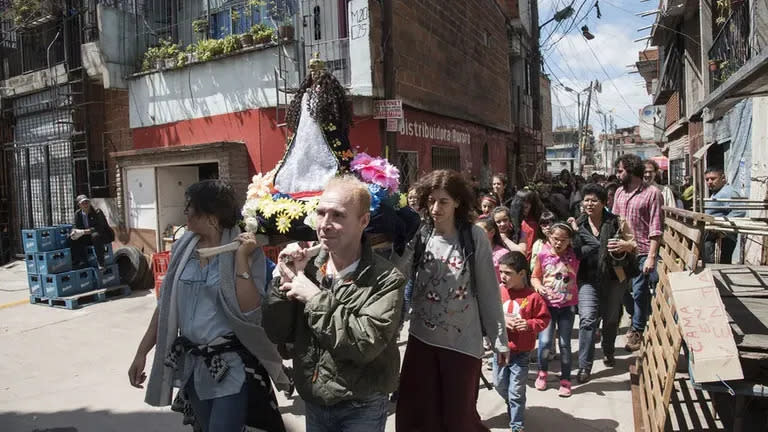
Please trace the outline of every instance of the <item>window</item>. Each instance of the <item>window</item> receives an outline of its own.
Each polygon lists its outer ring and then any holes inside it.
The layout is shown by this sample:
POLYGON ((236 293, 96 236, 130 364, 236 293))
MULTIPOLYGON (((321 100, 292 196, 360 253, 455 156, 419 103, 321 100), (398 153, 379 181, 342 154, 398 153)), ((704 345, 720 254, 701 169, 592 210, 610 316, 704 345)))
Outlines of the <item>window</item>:
POLYGON ((438 147, 434 146, 431 151, 432 153, 432 162, 431 167, 433 170, 442 169, 450 169, 460 171, 461 169, 460 152, 458 148, 438 147))
POLYGON ((400 171, 400 186, 401 192, 407 192, 411 186, 415 184, 418 178, 418 153, 410 151, 398 151, 398 167, 400 171))
POLYGON ((255 6, 242 5, 229 8, 227 8, 211 14, 211 37, 215 39, 219 39, 231 34, 239 34, 246 33, 253 25, 262 24, 272 26, 272 21, 265 12, 266 6, 255 6), (234 11, 237 19, 233 22, 232 17, 234 11))

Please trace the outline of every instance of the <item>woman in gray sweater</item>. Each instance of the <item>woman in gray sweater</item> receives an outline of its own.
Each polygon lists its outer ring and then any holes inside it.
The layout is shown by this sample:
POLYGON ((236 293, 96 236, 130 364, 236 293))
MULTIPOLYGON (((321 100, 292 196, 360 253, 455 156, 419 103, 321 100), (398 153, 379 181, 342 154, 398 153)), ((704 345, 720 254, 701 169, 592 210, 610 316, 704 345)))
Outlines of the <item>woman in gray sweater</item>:
POLYGON ((458 172, 438 169, 421 180, 416 187, 419 205, 424 215, 424 227, 415 240, 412 309, 410 333, 402 368, 396 423, 398 431, 487 431, 476 410, 477 384, 480 378, 484 335, 490 339, 500 365, 506 364, 508 347, 499 289, 494 270, 490 245, 482 229, 472 224, 471 209, 474 201, 470 186, 458 172))

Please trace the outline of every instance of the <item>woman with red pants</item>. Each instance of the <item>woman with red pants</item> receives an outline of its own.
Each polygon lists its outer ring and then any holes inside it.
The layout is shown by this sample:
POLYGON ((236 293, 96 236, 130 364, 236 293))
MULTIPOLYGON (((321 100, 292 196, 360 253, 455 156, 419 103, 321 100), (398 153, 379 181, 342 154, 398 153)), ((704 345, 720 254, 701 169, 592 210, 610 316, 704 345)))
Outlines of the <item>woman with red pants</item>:
POLYGON ((414 242, 414 278, 410 334, 402 368, 396 418, 397 430, 403 432, 425 431, 460 432, 489 431, 481 422, 476 408, 484 335, 490 339, 500 365, 504 365, 509 351, 499 290, 494 270, 490 245, 482 229, 472 224, 471 209, 474 202, 470 186, 458 172, 447 170, 439 170, 431 173, 419 182, 416 188, 420 208, 424 214, 424 226, 414 242))

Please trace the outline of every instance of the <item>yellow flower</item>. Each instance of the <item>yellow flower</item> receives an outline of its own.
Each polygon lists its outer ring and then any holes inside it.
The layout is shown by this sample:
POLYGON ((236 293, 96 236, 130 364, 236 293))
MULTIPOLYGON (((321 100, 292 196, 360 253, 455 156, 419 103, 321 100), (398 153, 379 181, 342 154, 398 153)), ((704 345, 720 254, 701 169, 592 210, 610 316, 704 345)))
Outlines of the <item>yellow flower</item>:
POLYGON ((258 208, 261 214, 266 218, 270 218, 280 210, 274 201, 272 201, 271 197, 264 197, 259 200, 258 208))
POLYGON ((299 202, 291 202, 285 210, 285 214, 292 220, 296 219, 304 214, 304 205, 299 202))
POLYGON ((277 229, 281 234, 285 234, 286 233, 290 230, 291 224, 291 220, 284 214, 283 214, 278 217, 277 222, 277 229))

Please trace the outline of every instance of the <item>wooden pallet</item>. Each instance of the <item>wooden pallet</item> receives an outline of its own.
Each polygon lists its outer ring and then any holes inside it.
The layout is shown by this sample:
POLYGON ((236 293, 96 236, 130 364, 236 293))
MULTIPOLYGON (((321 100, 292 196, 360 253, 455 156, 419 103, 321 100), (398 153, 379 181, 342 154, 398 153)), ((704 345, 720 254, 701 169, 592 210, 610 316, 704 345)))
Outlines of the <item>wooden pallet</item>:
POLYGON ((669 420, 669 405, 674 388, 675 376, 683 340, 680 328, 675 320, 676 312, 668 277, 668 272, 695 271, 698 267, 698 263, 703 241, 705 224, 709 216, 682 210, 664 207, 665 215, 663 241, 659 254, 662 259, 658 265, 659 282, 652 300, 650 317, 635 364, 630 369, 632 385, 632 397, 636 432, 663 432, 669 420))
POLYGON ((132 292, 128 285, 118 285, 116 286, 95 290, 72 296, 48 299, 48 305, 52 307, 57 307, 71 310, 78 309, 85 306, 127 296, 132 292))

